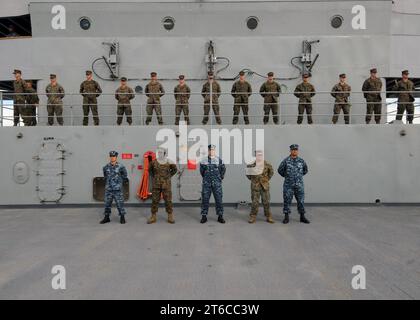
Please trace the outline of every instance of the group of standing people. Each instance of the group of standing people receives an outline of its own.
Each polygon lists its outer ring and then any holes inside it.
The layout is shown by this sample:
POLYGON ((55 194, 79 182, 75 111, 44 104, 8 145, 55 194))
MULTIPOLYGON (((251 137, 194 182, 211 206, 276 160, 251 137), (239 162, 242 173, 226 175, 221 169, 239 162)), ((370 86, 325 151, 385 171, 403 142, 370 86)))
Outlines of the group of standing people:
MULTIPOLYGON (((299 147, 296 143, 290 146, 290 155, 282 161, 277 172, 284 178, 283 191, 283 202, 284 224, 289 223, 290 208, 293 198, 296 198, 298 211, 300 215, 300 222, 308 224, 309 220, 305 217, 304 196, 304 183, 303 178, 308 172, 308 167, 305 161, 299 157, 299 147)), ((211 195, 214 197, 218 223, 225 224, 223 200, 223 182, 226 172, 226 167, 222 159, 216 155, 216 149, 215 145, 208 145, 208 155, 200 163, 200 173, 202 177, 201 208, 201 218, 200 223, 206 223, 211 195)), ((152 177, 152 192, 151 216, 147 219, 148 224, 156 223, 160 199, 163 198, 168 217, 167 222, 171 224, 175 223, 173 211, 171 178, 178 172, 177 166, 167 158, 167 150, 158 147, 155 159, 149 164, 149 171, 152 177)), ((263 150, 256 150, 255 155, 255 161, 246 167, 246 175, 251 183, 251 210, 248 223, 255 223, 261 199, 263 205, 265 218, 268 223, 275 223, 270 207, 270 181, 274 174, 272 166, 264 157, 263 150)), ((112 150, 109 155, 111 160, 103 169, 105 181, 105 207, 104 216, 100 224, 110 223, 111 206, 114 199, 119 213, 121 225, 126 223, 125 216, 126 212, 124 208, 123 184, 128 178, 126 168, 117 161, 118 153, 112 150)))
MULTIPOLYGON (((21 70, 15 70, 14 93, 14 126, 18 125, 21 116, 25 125, 32 126, 37 124, 36 115, 36 109, 39 103, 39 98, 31 81, 23 81, 21 70)), ((363 82, 362 91, 366 100, 366 123, 370 124, 373 113, 376 124, 380 124, 382 109, 382 82, 377 75, 377 69, 370 69, 370 77, 363 82)), ((88 125, 90 112, 92 113, 94 125, 99 125, 98 103, 97 98, 101 95, 102 90, 98 82, 93 79, 92 71, 86 71, 86 80, 80 84, 80 93, 83 97, 83 125, 88 125)), ((408 79, 409 71, 404 69, 401 80, 396 81, 392 90, 398 97, 398 107, 396 120, 401 120, 405 111, 407 114, 407 122, 412 124, 414 116, 414 83, 408 79)), ((267 125, 271 112, 274 125, 279 123, 279 97, 281 93, 281 85, 274 80, 274 72, 268 72, 266 81, 261 85, 259 92, 264 100, 264 109, 263 123, 267 125)), ((249 99, 253 91, 250 83, 245 80, 245 71, 240 71, 238 80, 232 85, 231 94, 234 99, 232 124, 237 124, 242 110, 245 124, 249 124, 249 99)), ((157 72, 152 72, 150 81, 145 88, 145 93, 147 97, 146 114, 146 125, 150 125, 155 112, 159 125, 163 125, 161 99, 165 94, 164 86, 158 81, 157 72)), ((209 71, 207 80, 202 87, 201 94, 204 100, 204 115, 201 124, 206 125, 208 120, 211 107, 217 124, 222 124, 220 113, 219 98, 222 92, 220 84, 214 79, 214 74, 209 71)), ((57 81, 56 74, 50 74, 50 83, 45 90, 47 98, 48 125, 53 125, 55 116, 59 125, 63 125, 63 99, 65 95, 64 88, 57 81)), ((346 124, 350 123, 350 105, 351 86, 347 84, 346 74, 339 74, 339 81, 330 91, 335 100, 333 111, 332 123, 337 124, 340 112, 344 113, 344 120, 346 124)), ((306 111, 308 125, 313 123, 313 112, 312 99, 316 94, 315 88, 310 82, 310 74, 306 73, 302 75, 302 82, 295 87, 294 95, 299 98, 297 124, 301 124, 306 111)), ((134 90, 127 85, 127 78, 122 77, 121 82, 115 93, 115 98, 117 102, 117 125, 121 125, 125 114, 128 125, 133 124, 132 115, 131 100, 135 98, 134 90)), ((179 124, 182 112, 187 124, 190 124, 189 109, 189 101, 191 92, 184 75, 179 75, 179 84, 174 88, 175 104, 175 125, 179 124)))

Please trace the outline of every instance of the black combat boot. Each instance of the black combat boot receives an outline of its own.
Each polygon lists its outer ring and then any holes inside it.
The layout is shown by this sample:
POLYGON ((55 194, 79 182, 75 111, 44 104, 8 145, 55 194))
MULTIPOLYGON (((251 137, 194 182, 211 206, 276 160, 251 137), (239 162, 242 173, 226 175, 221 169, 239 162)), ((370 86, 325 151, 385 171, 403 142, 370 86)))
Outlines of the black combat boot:
POLYGON ((100 224, 105 224, 110 222, 110 220, 109 215, 105 215, 103 219, 103 220, 100 221, 100 224))
POLYGON ((305 214, 301 214, 300 218, 300 222, 303 223, 308 224, 311 222, 303 215, 305 214))
POLYGON ((207 216, 206 215, 202 215, 202 217, 200 223, 203 224, 207 222, 207 216))
POLYGON ((120 218, 120 222, 121 224, 125 224, 126 222, 124 215, 123 214, 120 218))
POLYGON ((226 222, 223 217, 223 215, 219 215, 218 218, 218 222, 224 224, 226 222))
POLYGON ((289 214, 285 214, 284 221, 283 219, 283 224, 288 224, 289 222, 289 214))

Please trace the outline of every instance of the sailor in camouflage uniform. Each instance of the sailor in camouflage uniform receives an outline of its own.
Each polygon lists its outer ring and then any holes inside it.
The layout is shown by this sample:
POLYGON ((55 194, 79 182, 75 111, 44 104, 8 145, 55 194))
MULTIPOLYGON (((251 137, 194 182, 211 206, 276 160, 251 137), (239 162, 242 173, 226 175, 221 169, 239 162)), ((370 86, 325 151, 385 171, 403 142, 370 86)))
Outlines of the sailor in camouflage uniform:
POLYGON ((127 80, 126 76, 121 78, 120 86, 115 93, 115 98, 118 102, 117 109, 117 125, 121 125, 123 118, 124 113, 126 116, 127 123, 130 125, 132 124, 132 110, 130 101, 135 98, 134 92, 132 88, 127 85, 127 80))
POLYGON ((299 100, 298 111, 299 115, 297 119, 297 124, 301 124, 303 121, 303 116, 305 109, 306 111, 308 124, 313 124, 312 113, 312 97, 316 94, 314 86, 309 82, 310 74, 306 73, 302 75, 303 80, 295 89, 294 94, 299 100))
POLYGON ((200 222, 205 224, 207 221, 207 217, 209 206, 209 202, 212 192, 214 197, 216 205, 216 212, 218 216, 218 223, 225 223, 223 216, 224 211, 223 204, 223 196, 222 183, 226 170, 223 160, 216 156, 215 149, 216 147, 213 145, 208 145, 208 156, 204 160, 200 162, 200 173, 203 179, 202 182, 202 195, 201 212, 202 218, 200 222))
POLYGON ((175 110, 176 117, 175 120, 175 125, 179 125, 179 123, 181 112, 183 112, 185 120, 188 126, 190 124, 189 115, 189 105, 190 93, 191 91, 189 87, 185 82, 185 76, 183 75, 179 75, 179 83, 174 89, 174 93, 176 101, 175 110))
POLYGON ((87 127, 89 120, 89 112, 92 111, 94 123, 95 127, 99 125, 99 117, 98 112, 97 97, 99 97, 102 92, 102 90, 98 82, 93 80, 92 71, 86 71, 86 80, 81 83, 80 88, 80 93, 83 97, 83 112, 84 116, 83 121, 83 125, 87 127))
POLYGON ((343 110, 344 116, 345 124, 350 124, 350 105, 348 100, 350 96, 351 87, 346 83, 346 74, 339 74, 340 82, 333 87, 331 94, 335 99, 335 103, 333 111, 334 114, 332 120, 333 124, 337 123, 340 112, 343 110))
POLYGON ((412 81, 408 79, 409 73, 407 69, 402 72, 402 78, 400 81, 396 82, 392 90, 397 93, 398 97, 398 105, 396 119, 397 120, 401 121, 404 113, 406 110, 406 118, 408 123, 411 124, 413 123, 414 113, 414 103, 415 99, 413 95, 413 91, 415 90, 414 85, 412 81))
POLYGON ((52 126, 54 123, 54 115, 56 116, 58 124, 61 126, 63 125, 63 103, 62 99, 64 98, 65 94, 64 88, 59 84, 57 82, 56 75, 51 73, 50 78, 50 84, 46 88, 46 95, 48 99, 47 103, 48 121, 48 125, 52 126))
POLYGON ((298 211, 300 215, 300 222, 305 223, 309 223, 305 216, 304 199, 304 185, 303 176, 307 174, 308 170, 306 162, 298 156, 298 150, 299 146, 296 144, 290 145, 290 156, 282 161, 278 169, 278 173, 285 178, 283 186, 283 192, 284 206, 283 211, 285 215, 283 222, 285 224, 289 223, 290 206, 292 202, 293 196, 296 196, 298 211))
POLYGON ((238 116, 242 108, 245 124, 249 124, 249 120, 248 113, 249 109, 248 104, 249 97, 252 93, 252 88, 250 84, 245 79, 245 72, 240 70, 239 76, 240 76, 239 80, 234 83, 232 87, 231 93, 234 98, 234 103, 233 112, 234 110, 233 123, 234 125, 238 123, 238 116))
POLYGON ((13 83, 14 91, 15 95, 13 96, 14 104, 14 126, 18 125, 20 121, 20 116, 23 115, 22 112, 25 108, 25 99, 26 83, 22 78, 22 74, 21 70, 19 70, 15 69, 13 73, 15 75, 15 79, 13 83))
POLYGON ((267 222, 274 223, 270 209, 270 180, 274 173, 273 169, 271 165, 268 161, 264 160, 264 156, 261 150, 255 151, 256 159, 252 164, 247 165, 246 177, 251 181, 251 195, 252 203, 250 216, 249 223, 255 223, 259 207, 259 202, 260 196, 262 201, 265 215, 267 222))
POLYGON ((264 124, 268 123, 269 119, 270 109, 273 115, 273 122, 278 125, 279 121, 279 115, 278 117, 279 109, 278 100, 281 92, 281 88, 279 84, 274 80, 274 73, 270 71, 267 75, 268 77, 267 81, 260 86, 260 93, 264 100, 264 116, 263 120, 264 124))
POLYGON ((168 215, 167 221, 171 224, 175 223, 173 213, 172 194, 171 179, 178 171, 176 165, 170 161, 167 157, 167 150, 162 148, 158 148, 157 153, 156 159, 151 162, 149 166, 149 171, 152 176, 153 181, 152 184, 152 197, 151 216, 146 223, 151 224, 157 222, 157 214, 161 197, 161 193, 165 202, 166 211, 168 215))
POLYGON ((145 93, 148 98, 147 100, 146 113, 147 111, 146 125, 149 125, 152 120, 153 110, 155 111, 159 125, 163 125, 162 113, 161 104, 160 98, 166 93, 162 85, 157 80, 157 72, 151 72, 151 81, 146 85, 145 89, 145 93))
POLYGON ((22 110, 23 120, 25 126, 36 126, 37 124, 36 115, 36 111, 39 104, 39 98, 37 94, 37 91, 33 88, 33 84, 32 81, 27 81, 26 84, 26 105, 24 110, 22 110))
POLYGON ((215 115, 216 121, 217 124, 221 125, 222 123, 220 115, 220 109, 218 100, 221 94, 221 88, 218 82, 214 80, 214 76, 213 72, 208 72, 208 81, 203 85, 201 93, 204 100, 204 116, 202 122, 203 125, 206 125, 209 119, 210 105, 210 99, 212 100, 212 108, 215 115), (212 98, 210 98, 210 88, 212 93, 212 98))
POLYGON ((375 120, 376 124, 380 124, 382 107, 381 99, 382 82, 377 76, 377 70, 378 69, 374 68, 370 70, 370 78, 366 79, 363 84, 362 89, 365 98, 367 103, 367 107, 366 118, 365 117, 366 125, 370 123, 372 117, 372 113, 376 114, 375 115, 375 120))
POLYGON ((110 158, 110 162, 105 166, 103 167, 103 171, 105 182, 105 194, 104 198, 105 202, 105 207, 104 217, 100 224, 110 223, 111 206, 114 199, 119 212, 120 218, 120 224, 126 224, 125 216, 126 212, 124 208, 124 204, 123 183, 128 180, 127 170, 124 166, 117 161, 118 153, 115 151, 111 151, 109 154, 110 158))

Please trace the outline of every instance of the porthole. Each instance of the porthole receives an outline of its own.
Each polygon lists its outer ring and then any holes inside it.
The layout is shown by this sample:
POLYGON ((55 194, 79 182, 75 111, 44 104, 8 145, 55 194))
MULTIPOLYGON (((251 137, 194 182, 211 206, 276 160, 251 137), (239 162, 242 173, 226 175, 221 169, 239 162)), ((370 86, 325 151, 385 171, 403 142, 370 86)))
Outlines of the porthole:
POLYGON ((142 86, 138 85, 135 87, 135 92, 138 94, 142 94, 143 93, 143 89, 142 86))
POLYGON ((258 24, 259 22, 257 17, 255 17, 252 16, 247 18, 246 22, 248 29, 253 30, 257 28, 258 26, 258 24))
POLYGON ((90 19, 86 17, 83 17, 79 19, 79 24, 81 28, 81 29, 85 30, 89 30, 91 27, 91 23, 90 19))
POLYGON ((168 31, 172 30, 174 28, 175 22, 174 18, 170 17, 165 17, 162 21, 164 29, 168 31))
POLYGON ((340 28, 342 26, 343 22, 343 17, 339 15, 336 15, 331 18, 331 26, 336 29, 340 28))

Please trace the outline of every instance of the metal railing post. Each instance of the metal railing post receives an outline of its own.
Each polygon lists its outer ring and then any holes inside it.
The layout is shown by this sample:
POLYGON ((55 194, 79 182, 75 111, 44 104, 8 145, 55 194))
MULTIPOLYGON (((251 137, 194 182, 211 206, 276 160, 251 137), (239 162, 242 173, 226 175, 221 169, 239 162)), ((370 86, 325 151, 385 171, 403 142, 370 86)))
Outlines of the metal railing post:
POLYGON ((71 121, 70 120, 71 126, 74 126, 74 122, 73 109, 73 105, 70 105, 71 121))
POLYGON ((212 88, 214 83, 209 81, 210 86, 209 90, 210 94, 210 103, 209 107, 210 107, 209 113, 209 117, 212 112, 214 116, 210 117, 210 125, 213 125, 213 117, 215 117, 216 116, 213 111, 213 92, 212 88))
POLYGON ((3 127, 3 93, 4 92, 0 91, 0 126, 3 127))

